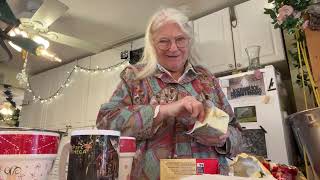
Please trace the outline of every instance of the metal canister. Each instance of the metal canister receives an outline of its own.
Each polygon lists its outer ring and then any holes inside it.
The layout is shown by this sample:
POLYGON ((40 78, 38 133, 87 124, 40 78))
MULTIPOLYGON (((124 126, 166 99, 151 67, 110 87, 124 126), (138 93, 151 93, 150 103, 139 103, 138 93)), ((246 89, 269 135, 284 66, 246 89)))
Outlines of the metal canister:
POLYGON ((299 146, 300 151, 303 152, 303 146, 304 148, 305 146, 307 155, 315 171, 316 175, 320 177, 320 107, 312 109, 311 109, 295 113, 287 117, 290 124, 293 130, 294 134, 299 146))

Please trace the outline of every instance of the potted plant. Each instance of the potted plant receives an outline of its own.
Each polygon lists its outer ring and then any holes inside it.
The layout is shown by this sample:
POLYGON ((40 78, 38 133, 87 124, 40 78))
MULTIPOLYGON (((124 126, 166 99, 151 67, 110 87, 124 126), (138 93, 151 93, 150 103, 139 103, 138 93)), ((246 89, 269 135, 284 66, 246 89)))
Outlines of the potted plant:
POLYGON ((299 72, 296 78, 297 78, 296 83, 298 83, 303 89, 306 108, 304 109, 308 109, 306 99, 309 97, 314 97, 316 105, 314 106, 318 107, 320 103, 320 98, 319 91, 317 91, 317 87, 314 81, 314 77, 312 75, 312 68, 311 68, 306 43, 305 29, 309 26, 308 11, 308 7, 312 4, 311 0, 268 0, 270 7, 266 8, 264 13, 269 15, 273 19, 272 24, 274 24, 274 28, 280 28, 289 34, 294 36, 295 41, 294 45, 296 50, 294 51, 289 51, 289 54, 293 59, 292 63, 294 67, 298 68, 299 72), (310 93, 311 92, 312 96, 307 96, 305 91, 305 87, 309 88, 310 93))
MULTIPOLYGON (((290 51, 288 54, 292 57, 293 61, 288 63, 292 63, 294 67, 298 69, 298 71, 296 83, 300 84, 303 89, 305 108, 305 110, 290 115, 287 119, 293 130, 295 137, 298 142, 299 148, 303 155, 305 163, 307 178, 312 180, 312 176, 316 177, 320 174, 320 170, 318 154, 314 154, 314 152, 319 152, 318 147, 310 146, 311 144, 318 143, 320 139, 320 117, 320 96, 311 71, 318 71, 320 67, 313 66, 313 70, 310 64, 310 57, 308 51, 306 39, 306 30, 309 26, 313 29, 320 29, 319 19, 314 17, 320 17, 320 12, 311 13, 310 17, 308 10, 312 4, 311 0, 268 0, 270 7, 266 8, 264 13, 270 15, 275 28, 281 28, 287 33, 294 36, 295 41, 294 44, 296 51, 290 51), (312 97, 315 99, 315 108, 311 109, 307 105, 307 98, 312 97), (311 97, 306 95, 305 87, 308 87, 312 95, 311 97), (311 162, 312 166, 308 169, 308 160, 311 162), (314 173, 307 173, 311 171, 314 173)), ((317 5, 318 10, 320 11, 320 7, 317 5)))

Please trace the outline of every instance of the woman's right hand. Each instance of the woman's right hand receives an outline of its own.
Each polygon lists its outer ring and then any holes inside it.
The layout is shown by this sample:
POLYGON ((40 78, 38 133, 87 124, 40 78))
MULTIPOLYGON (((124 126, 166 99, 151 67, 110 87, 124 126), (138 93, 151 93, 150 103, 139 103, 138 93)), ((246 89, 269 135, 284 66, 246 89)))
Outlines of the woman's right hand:
POLYGON ((203 122, 205 118, 205 109, 203 104, 195 98, 192 96, 187 96, 175 102, 169 104, 165 104, 160 106, 160 111, 159 113, 163 120, 164 119, 170 117, 189 117, 196 118, 198 121, 203 122))

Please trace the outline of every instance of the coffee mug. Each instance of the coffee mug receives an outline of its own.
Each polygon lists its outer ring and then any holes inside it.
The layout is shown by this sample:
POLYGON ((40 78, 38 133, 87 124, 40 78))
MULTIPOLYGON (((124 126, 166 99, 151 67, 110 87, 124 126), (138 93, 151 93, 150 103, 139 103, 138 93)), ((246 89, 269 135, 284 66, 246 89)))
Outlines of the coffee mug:
POLYGON ((120 151, 119 170, 119 180, 129 180, 130 178, 132 165, 133 159, 135 155, 136 151, 136 139, 133 137, 129 137, 121 136, 120 139, 120 151))
POLYGON ((66 178, 65 170, 67 157, 69 152, 69 161, 67 177, 68 180, 111 180, 118 179, 119 163, 119 150, 120 132, 111 130, 79 130, 71 132, 71 141, 64 146, 62 150, 59 166, 59 180, 65 180, 66 178))

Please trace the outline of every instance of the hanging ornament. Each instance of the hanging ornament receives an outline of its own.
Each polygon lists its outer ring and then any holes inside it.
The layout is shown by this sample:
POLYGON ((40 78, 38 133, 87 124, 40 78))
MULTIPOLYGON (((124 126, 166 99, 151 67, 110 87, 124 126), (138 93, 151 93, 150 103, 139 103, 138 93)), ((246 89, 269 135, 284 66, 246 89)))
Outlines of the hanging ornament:
POLYGON ((17 74, 16 78, 19 82, 19 83, 22 87, 27 88, 28 86, 28 74, 26 73, 26 69, 28 58, 28 52, 23 50, 22 53, 22 58, 24 61, 23 68, 21 72, 17 74))

